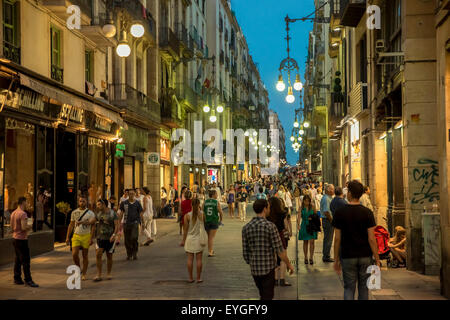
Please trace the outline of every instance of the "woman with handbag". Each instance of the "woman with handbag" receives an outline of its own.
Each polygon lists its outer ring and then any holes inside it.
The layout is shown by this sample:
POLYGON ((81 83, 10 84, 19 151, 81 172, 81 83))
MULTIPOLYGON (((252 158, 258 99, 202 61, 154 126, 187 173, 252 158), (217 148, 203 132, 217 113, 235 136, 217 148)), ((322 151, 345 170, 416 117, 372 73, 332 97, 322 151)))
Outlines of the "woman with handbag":
MULTIPOLYGON (((289 238, 289 231, 287 217, 287 211, 284 205, 282 200, 277 197, 272 197, 268 200, 270 207, 270 213, 267 220, 275 224, 279 233, 282 243, 284 249, 287 249, 289 238)), ((287 266, 277 255, 277 267, 275 270, 275 285, 284 286, 291 286, 291 284, 285 281, 285 277, 287 266)))
POLYGON ((314 231, 313 224, 312 222, 314 217, 313 216, 317 214, 311 200, 311 197, 307 194, 303 197, 301 209, 303 209, 298 213, 297 222, 297 228, 301 219, 301 225, 299 229, 299 235, 298 240, 303 240, 304 262, 306 264, 308 264, 308 246, 310 255, 309 264, 313 264, 314 263, 313 259, 315 246, 313 241, 317 240, 317 231, 314 231))
POLYGON ((184 235, 180 246, 184 246, 185 251, 187 254, 187 265, 189 277, 189 283, 194 283, 193 274, 193 261, 195 255, 196 261, 197 279, 197 283, 204 282, 201 278, 202 266, 202 254, 208 242, 208 236, 207 236, 204 224, 205 219, 200 207, 200 203, 199 199, 192 199, 192 211, 188 213, 184 216, 184 235))

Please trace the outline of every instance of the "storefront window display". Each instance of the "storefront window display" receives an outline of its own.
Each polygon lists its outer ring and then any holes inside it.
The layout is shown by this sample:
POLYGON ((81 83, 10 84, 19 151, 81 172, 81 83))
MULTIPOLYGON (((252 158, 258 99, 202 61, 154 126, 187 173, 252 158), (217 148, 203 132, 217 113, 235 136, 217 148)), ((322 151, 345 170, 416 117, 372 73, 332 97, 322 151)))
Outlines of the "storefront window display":
POLYGON ((6 173, 4 177, 4 226, 3 230, 5 239, 12 236, 10 225, 10 217, 12 213, 17 207, 17 199, 22 196, 27 197, 27 213, 29 217, 34 217, 35 212, 34 199, 35 173, 35 125, 10 118, 5 118, 5 128, 5 141, 4 166, 6 169, 6 173))
POLYGON ((105 170, 105 148, 103 140, 91 137, 89 137, 88 140, 89 164, 89 174, 88 203, 91 210, 95 210, 96 202, 97 200, 104 197, 105 170))

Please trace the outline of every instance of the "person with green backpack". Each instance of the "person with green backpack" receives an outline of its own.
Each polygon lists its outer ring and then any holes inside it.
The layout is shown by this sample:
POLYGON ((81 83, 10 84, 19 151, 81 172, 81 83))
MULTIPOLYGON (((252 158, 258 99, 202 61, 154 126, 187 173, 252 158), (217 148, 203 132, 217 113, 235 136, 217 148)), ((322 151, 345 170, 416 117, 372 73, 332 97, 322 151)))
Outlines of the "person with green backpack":
POLYGON ((208 257, 212 257, 216 255, 215 254, 213 248, 214 239, 220 224, 221 224, 223 217, 223 213, 219 202, 217 199, 218 195, 216 189, 209 189, 209 199, 205 200, 204 206, 205 222, 205 229, 208 235, 208 257))

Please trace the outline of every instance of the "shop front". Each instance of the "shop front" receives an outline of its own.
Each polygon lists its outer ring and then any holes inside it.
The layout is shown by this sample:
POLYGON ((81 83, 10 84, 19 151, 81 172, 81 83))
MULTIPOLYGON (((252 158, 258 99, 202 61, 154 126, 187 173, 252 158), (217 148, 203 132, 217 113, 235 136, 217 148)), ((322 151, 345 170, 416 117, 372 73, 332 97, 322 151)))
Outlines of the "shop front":
POLYGON ((12 236, 10 216, 17 207, 18 198, 24 196, 27 200, 27 215, 34 220, 33 231, 30 236, 30 247, 32 256, 52 250, 55 241, 65 241, 66 233, 71 211, 77 207, 77 194, 84 194, 89 200, 89 205, 93 206, 95 199, 107 196, 111 189, 111 150, 115 131, 119 127, 120 115, 97 104, 64 90, 62 86, 53 86, 44 79, 37 80, 28 75, 12 71, 10 75, 3 74, 0 78, 0 101, 5 102, 0 112, 0 264, 12 262, 13 257, 12 236))

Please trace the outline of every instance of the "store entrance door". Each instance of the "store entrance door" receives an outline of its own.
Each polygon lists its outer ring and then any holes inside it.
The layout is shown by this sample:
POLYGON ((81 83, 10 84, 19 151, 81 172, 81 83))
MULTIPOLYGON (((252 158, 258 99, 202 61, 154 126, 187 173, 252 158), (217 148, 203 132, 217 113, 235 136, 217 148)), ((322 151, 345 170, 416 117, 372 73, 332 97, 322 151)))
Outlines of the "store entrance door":
POLYGON ((72 133, 61 130, 58 129, 56 139, 56 176, 55 197, 56 203, 55 226, 55 242, 64 242, 66 237, 67 227, 70 222, 70 212, 63 213, 58 207, 62 208, 61 204, 68 204, 71 210, 73 210, 77 207, 76 198, 77 191, 76 188, 76 181, 77 173, 76 135, 72 133))

